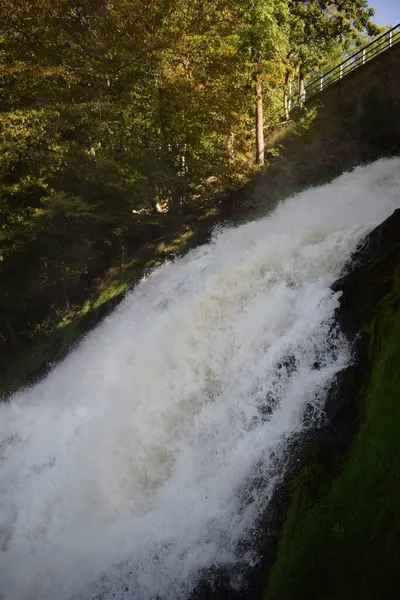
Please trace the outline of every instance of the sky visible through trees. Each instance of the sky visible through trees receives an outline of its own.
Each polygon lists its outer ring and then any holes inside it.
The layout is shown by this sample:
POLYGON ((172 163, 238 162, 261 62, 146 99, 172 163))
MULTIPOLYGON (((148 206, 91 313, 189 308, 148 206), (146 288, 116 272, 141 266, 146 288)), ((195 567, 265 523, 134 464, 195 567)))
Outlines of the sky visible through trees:
POLYGON ((375 15, 373 21, 381 25, 397 25, 400 21, 400 4, 399 0, 373 0, 370 4, 375 11, 375 15))

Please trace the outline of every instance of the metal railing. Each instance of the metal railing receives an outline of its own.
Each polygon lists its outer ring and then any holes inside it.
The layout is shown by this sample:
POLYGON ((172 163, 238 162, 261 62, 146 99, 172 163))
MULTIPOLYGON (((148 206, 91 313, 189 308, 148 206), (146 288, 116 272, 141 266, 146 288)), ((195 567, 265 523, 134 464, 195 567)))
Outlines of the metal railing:
POLYGON ((307 100, 316 95, 330 85, 340 80, 348 74, 374 58, 400 41, 400 23, 386 32, 362 48, 344 61, 327 72, 322 74, 305 86, 303 90, 299 90, 299 98, 291 104, 302 104, 307 100))

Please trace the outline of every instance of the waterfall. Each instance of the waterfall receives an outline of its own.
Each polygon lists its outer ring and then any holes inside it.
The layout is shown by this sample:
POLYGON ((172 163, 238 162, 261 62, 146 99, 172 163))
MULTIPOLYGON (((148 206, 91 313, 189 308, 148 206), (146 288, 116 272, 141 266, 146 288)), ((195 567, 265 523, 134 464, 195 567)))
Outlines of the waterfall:
POLYGON ((345 174, 329 184, 308 190, 286 200, 265 218, 239 227, 215 231, 211 242, 155 270, 124 298, 124 302, 41 382, 18 393, 0 407, 0 598, 6 600, 149 599, 185 600, 194 588, 201 571, 215 565, 235 566, 240 561, 256 562, 257 556, 239 543, 252 533, 256 518, 265 507, 281 474, 280 459, 290 438, 323 416, 325 394, 336 374, 351 362, 351 350, 333 321, 339 298, 330 289, 367 233, 400 206, 400 159, 381 160, 345 174), (245 485, 255 471, 265 484, 252 487, 243 502, 245 485))

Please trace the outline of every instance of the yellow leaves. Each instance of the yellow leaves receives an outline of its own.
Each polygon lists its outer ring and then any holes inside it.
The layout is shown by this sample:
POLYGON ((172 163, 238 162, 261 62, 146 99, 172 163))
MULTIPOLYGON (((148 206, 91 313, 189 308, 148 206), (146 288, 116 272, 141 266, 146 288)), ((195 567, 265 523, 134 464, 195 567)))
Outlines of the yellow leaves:
POLYGON ((0 77, 14 76, 18 76, 29 70, 30 68, 26 62, 22 61, 15 61, 10 65, 7 60, 4 62, 0 62, 0 77))
MULTIPOLYGON (((29 110, 20 110, 10 113, 0 113, 0 131, 2 131, 2 142, 6 145, 11 143, 15 143, 20 147, 25 145, 30 140, 37 142, 48 132, 49 126, 51 127, 51 122, 58 118, 59 114, 55 111, 38 110, 33 109, 29 110)), ((0 147, 4 144, 0 143, 0 147)))

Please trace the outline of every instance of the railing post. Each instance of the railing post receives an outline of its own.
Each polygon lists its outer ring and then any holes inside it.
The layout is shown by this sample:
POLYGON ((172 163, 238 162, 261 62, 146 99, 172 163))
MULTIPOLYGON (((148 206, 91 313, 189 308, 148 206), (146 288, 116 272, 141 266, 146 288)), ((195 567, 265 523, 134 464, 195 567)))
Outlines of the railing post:
POLYGON ((393 31, 390 31, 389 34, 389 48, 393 47, 392 46, 393 38, 393 31))
POLYGON ((366 51, 364 47, 362 54, 362 63, 364 66, 366 59, 366 51))
POLYGON ((321 75, 320 80, 320 91, 324 90, 323 89, 323 75, 321 75))
POLYGON ((343 66, 341 63, 340 67, 340 71, 339 69, 340 73, 339 75, 340 79, 341 79, 343 75, 343 66))

